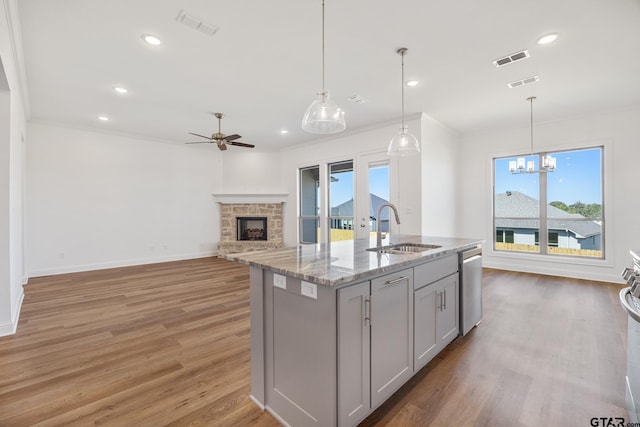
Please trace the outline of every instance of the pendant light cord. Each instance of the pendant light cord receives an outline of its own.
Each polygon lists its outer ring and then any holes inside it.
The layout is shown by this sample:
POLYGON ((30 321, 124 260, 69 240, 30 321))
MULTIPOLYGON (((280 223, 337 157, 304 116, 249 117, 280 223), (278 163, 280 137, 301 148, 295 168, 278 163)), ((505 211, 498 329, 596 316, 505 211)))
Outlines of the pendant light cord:
POLYGON ((404 56, 406 52, 402 50, 401 55, 401 99, 402 105, 401 109, 402 119, 401 118, 402 123, 402 127, 404 130, 405 126, 405 121, 404 116, 405 118, 404 103, 404 56))
POLYGON ((322 0, 322 95, 324 96, 326 95, 325 82, 325 2, 326 1, 322 0))
POLYGON ((531 135, 531 155, 533 158, 533 140, 534 136, 533 131, 534 133, 533 126, 533 101, 537 98, 535 97, 529 97, 528 99, 530 102, 530 117, 531 127, 530 131, 531 135))
POLYGON ((401 57, 401 113, 402 115, 401 120, 401 124, 403 130, 405 127, 405 118, 404 95, 404 57, 408 49, 406 48, 401 48, 396 51, 401 57))

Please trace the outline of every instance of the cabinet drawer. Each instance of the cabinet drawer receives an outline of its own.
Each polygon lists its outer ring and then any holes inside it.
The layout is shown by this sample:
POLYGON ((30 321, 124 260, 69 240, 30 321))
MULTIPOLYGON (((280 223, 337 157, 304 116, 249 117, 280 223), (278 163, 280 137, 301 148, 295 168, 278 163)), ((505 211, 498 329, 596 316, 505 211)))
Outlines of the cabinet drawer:
POLYGON ((414 291, 422 287, 458 271, 458 258, 457 253, 455 253, 414 267, 414 291))

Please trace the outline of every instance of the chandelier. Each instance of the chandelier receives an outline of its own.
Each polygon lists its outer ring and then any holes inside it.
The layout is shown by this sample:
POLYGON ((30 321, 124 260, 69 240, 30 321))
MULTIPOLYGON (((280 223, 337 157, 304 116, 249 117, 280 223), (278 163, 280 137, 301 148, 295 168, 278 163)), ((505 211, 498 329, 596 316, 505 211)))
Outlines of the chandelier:
POLYGON ((509 161, 509 170, 512 174, 535 173, 540 173, 553 172, 556 167, 556 159, 549 155, 542 156, 540 168, 536 171, 533 155, 533 102, 537 97, 530 97, 526 99, 530 101, 531 109, 530 115, 531 125, 531 142, 530 153, 531 159, 529 160, 524 157, 519 157, 515 160, 509 161))

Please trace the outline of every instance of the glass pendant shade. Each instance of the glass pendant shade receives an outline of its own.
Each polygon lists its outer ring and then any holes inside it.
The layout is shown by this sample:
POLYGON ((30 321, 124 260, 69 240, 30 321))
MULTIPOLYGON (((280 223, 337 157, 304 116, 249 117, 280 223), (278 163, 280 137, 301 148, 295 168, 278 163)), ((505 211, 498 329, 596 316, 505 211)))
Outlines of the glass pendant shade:
POLYGON ((304 114, 302 124, 302 129, 307 132, 317 134, 331 134, 344 131, 346 127, 344 116, 344 111, 335 103, 330 98, 328 92, 324 92, 319 94, 318 98, 311 103, 304 114))
POLYGON ((387 153, 390 156, 407 156, 420 153, 420 147, 417 139, 409 132, 404 119, 405 112, 404 105, 404 88, 405 84, 404 77, 404 57, 409 49, 405 48, 400 48, 395 52, 401 56, 401 105, 402 123, 398 133, 392 138, 388 146, 387 153))
POLYGON ((399 132, 392 138, 389 144, 387 152, 388 155, 406 156, 416 154, 420 152, 420 147, 416 138, 408 131, 408 127, 404 127, 400 128, 399 132))

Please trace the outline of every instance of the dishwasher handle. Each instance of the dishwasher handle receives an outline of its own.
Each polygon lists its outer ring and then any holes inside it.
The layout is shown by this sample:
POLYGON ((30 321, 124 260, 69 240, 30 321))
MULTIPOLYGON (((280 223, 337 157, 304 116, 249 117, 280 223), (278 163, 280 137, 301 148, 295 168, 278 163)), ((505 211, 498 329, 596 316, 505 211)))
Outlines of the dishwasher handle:
POLYGON ((467 250, 460 252, 460 261, 466 263, 468 259, 470 262, 470 258, 481 257, 482 255, 482 249, 479 245, 478 247, 471 248, 467 250))

